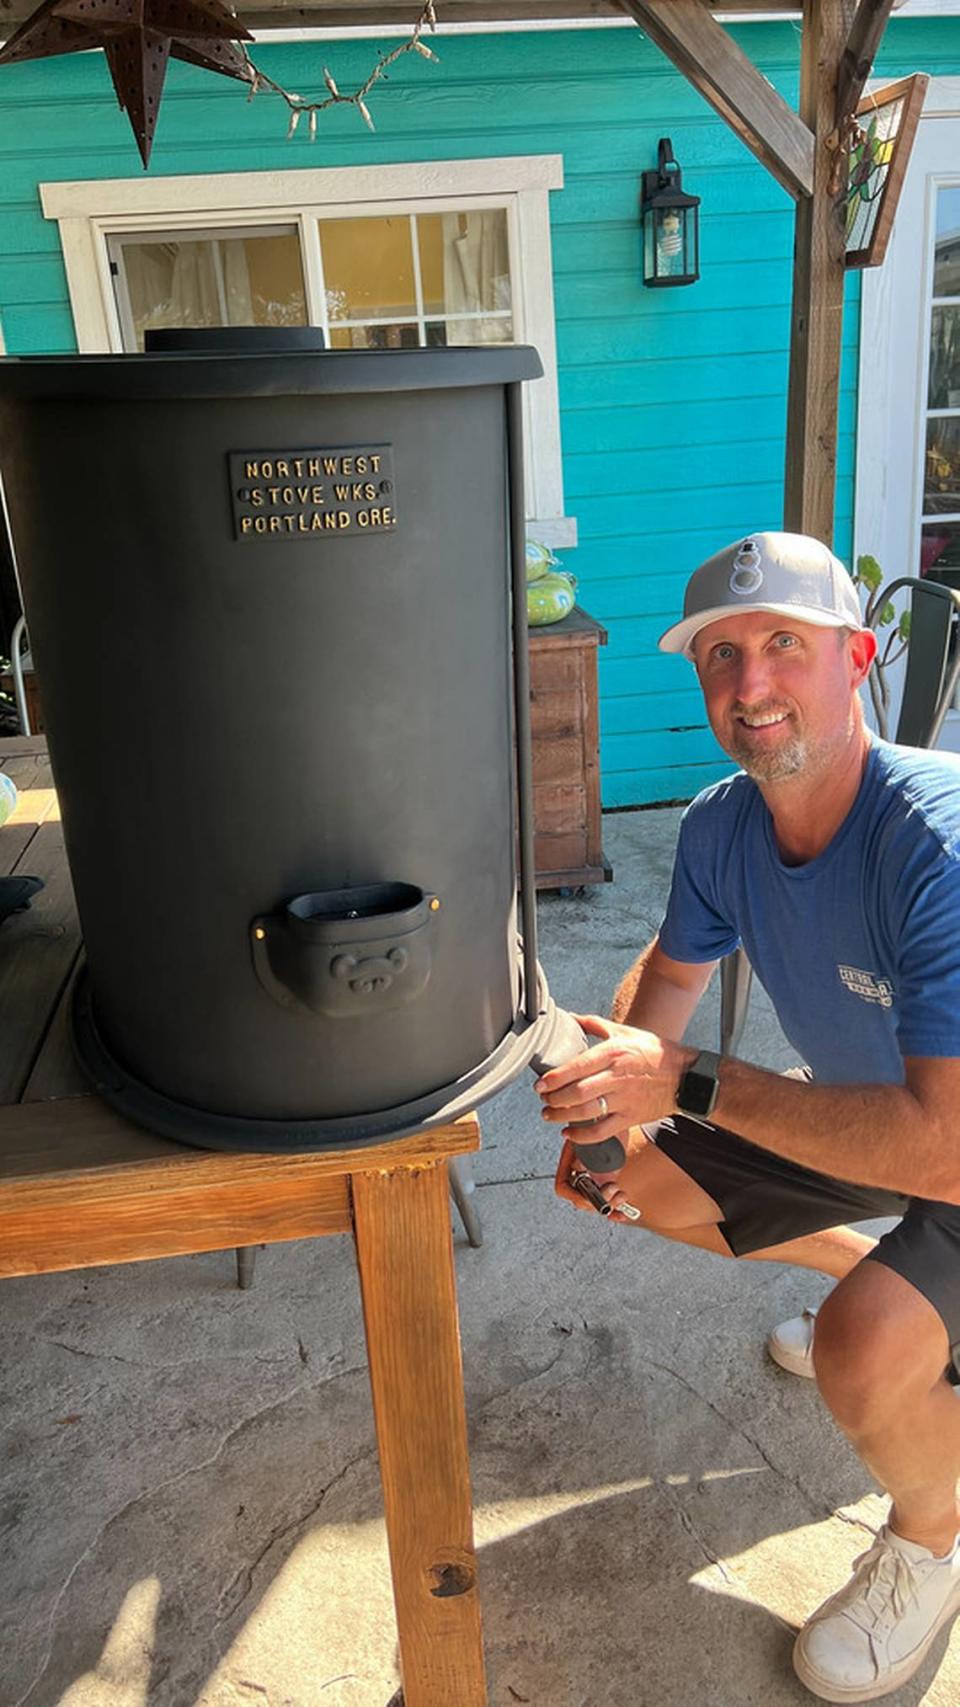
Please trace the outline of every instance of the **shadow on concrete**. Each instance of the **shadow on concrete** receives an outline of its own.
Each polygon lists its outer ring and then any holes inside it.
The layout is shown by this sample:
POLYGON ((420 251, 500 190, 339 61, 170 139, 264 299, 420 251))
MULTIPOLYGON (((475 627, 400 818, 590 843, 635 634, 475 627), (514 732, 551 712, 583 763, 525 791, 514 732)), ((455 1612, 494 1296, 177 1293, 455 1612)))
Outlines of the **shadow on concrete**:
MULTIPOLYGON (((651 1520, 639 1508, 647 1494, 628 1494, 539 1523, 481 1551, 481 1577, 492 1703, 529 1702, 541 1707, 739 1707, 810 1703, 812 1698, 792 1672, 791 1651, 800 1616, 792 1622, 750 1596, 737 1565, 687 1572, 681 1549, 639 1548, 634 1571, 625 1570, 625 1543, 651 1520)), ((950 1633, 942 1633, 928 1661, 912 1682, 890 1697, 891 1707, 915 1707, 923 1700, 947 1648, 950 1633)), ((838 1583, 825 1583, 820 1599, 838 1583)), ((777 1538, 788 1549, 790 1533, 777 1538)))
MULTIPOLYGON (((668 1485, 650 1485, 572 1506, 483 1546, 479 1557, 492 1707, 754 1707, 798 1707, 812 1699, 792 1674, 790 1656, 795 1622, 759 1602, 738 1559, 721 1564, 708 1559, 701 1539, 668 1485)), ((182 1577, 165 1585, 147 1576, 112 1598, 108 1557, 89 1561, 98 1583, 97 1604, 87 1601, 82 1570, 73 1586, 70 1644, 58 1640, 44 1683, 23 1699, 35 1707, 209 1707, 250 1700, 276 1707, 387 1707, 402 1707, 389 1672, 364 1667, 360 1643, 367 1614, 358 1602, 355 1564, 351 1569, 350 1606, 343 1605, 336 1546, 323 1543, 323 1521, 273 1539, 272 1576, 253 1606, 247 1598, 231 1615, 224 1585, 202 1577, 194 1551, 208 1525, 219 1522, 220 1501, 195 1502, 186 1480, 162 1519, 175 1527, 181 1547, 182 1577), (288 1661, 275 1664, 276 1686, 255 1684, 244 1674, 243 1645, 269 1646, 275 1637, 286 1641, 288 1661), (194 1664, 204 1625, 211 1634, 206 1675, 194 1664), (73 1677, 62 1695, 48 1684, 73 1677), (308 1665, 301 1642, 314 1650, 308 1665)), ((378 1491, 361 1475, 339 1506, 334 1530, 357 1547, 357 1528, 370 1527, 374 1553, 379 1552, 378 1491)), ((950 1638, 944 1633, 920 1675, 890 1699, 891 1707, 916 1707, 924 1700, 950 1638)), ((140 1553, 147 1572, 151 1528, 161 1515, 156 1509, 139 1511, 137 1536, 102 1537, 108 1552, 140 1553)), ((390 1619, 389 1588, 374 1564, 369 1588, 379 1617, 390 1619)), ((764 1541, 790 1549, 790 1533, 764 1541)), ((262 1650, 252 1672, 264 1676, 262 1650)))

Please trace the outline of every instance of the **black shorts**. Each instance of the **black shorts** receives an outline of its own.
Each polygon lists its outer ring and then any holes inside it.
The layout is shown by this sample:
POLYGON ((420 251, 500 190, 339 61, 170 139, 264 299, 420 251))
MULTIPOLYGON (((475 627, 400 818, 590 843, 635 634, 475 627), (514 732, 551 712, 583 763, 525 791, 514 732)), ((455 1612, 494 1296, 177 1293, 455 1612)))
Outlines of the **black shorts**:
POLYGON ((898 1225, 882 1237, 868 1259, 881 1262, 912 1284, 942 1317, 950 1343, 954 1371, 960 1373, 960 1206, 908 1196, 879 1188, 861 1186, 827 1176, 766 1151, 724 1128, 677 1113, 649 1130, 658 1148, 672 1160, 718 1204, 723 1216, 718 1228, 734 1255, 743 1256, 839 1225, 883 1217, 899 1216, 898 1225))

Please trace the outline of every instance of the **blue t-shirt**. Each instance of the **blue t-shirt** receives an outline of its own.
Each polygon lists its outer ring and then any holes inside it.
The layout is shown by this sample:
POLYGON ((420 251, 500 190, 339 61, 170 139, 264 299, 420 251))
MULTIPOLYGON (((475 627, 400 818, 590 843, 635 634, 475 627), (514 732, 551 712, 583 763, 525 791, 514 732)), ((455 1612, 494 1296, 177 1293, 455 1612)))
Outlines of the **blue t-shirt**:
POLYGON ((826 1084, 903 1082, 903 1056, 960 1057, 960 757, 906 748, 874 740, 855 803, 824 852, 803 865, 787 866, 777 850, 770 814, 758 788, 742 771, 701 792, 684 813, 667 913, 659 936, 664 953, 678 961, 700 963, 726 955, 741 943, 771 1000, 785 1034, 818 1080, 826 1084))

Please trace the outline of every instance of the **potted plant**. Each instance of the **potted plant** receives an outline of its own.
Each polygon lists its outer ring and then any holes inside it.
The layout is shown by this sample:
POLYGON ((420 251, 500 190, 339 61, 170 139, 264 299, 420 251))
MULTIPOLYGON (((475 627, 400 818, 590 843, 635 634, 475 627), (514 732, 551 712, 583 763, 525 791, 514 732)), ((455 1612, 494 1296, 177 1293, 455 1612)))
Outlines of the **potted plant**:
POLYGON ((890 695, 889 671, 905 653, 909 644, 911 618, 909 608, 898 614, 893 603, 886 600, 878 610, 878 600, 884 581, 883 573, 875 557, 864 553, 857 558, 853 581, 860 591, 863 602, 865 624, 878 630, 878 652, 868 677, 868 685, 878 733, 884 739, 888 739, 890 695))

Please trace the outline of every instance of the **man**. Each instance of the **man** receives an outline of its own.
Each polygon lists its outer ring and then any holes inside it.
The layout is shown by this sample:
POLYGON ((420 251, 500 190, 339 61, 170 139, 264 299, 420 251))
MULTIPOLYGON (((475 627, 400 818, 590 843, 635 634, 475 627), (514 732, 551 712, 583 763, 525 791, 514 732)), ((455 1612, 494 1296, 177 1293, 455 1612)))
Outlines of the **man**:
POLYGON ((603 1040, 539 1081, 544 1117, 565 1128, 556 1189, 579 1208, 589 1207, 568 1182, 576 1161, 570 1142, 621 1137, 627 1157, 619 1173, 594 1176, 625 1226, 619 1205, 635 1206, 648 1230, 728 1256, 793 1263, 822 1271, 839 1282, 816 1317, 778 1329, 771 1347, 789 1367, 813 1366, 822 1396, 864 1463, 891 1496, 889 1520, 844 1587, 809 1618, 794 1644, 794 1669, 812 1693, 832 1702, 867 1702, 896 1689, 916 1671, 938 1632, 960 1607, 960 1398, 947 1377, 960 1341, 960 762, 879 742, 865 730, 859 695, 877 646, 843 565, 820 543, 798 535, 762 533, 737 542, 702 565, 687 586, 683 620, 661 637, 661 648, 693 659, 716 738, 743 770, 699 794, 683 817, 667 913, 659 934, 620 986, 611 1022, 591 1017, 584 1025, 603 1040), (785 1077, 685 1046, 679 1041, 717 961, 742 943, 808 1073, 785 1077), (844 1223, 892 1214, 903 1219, 877 1244, 844 1223))

